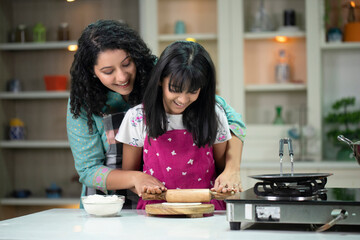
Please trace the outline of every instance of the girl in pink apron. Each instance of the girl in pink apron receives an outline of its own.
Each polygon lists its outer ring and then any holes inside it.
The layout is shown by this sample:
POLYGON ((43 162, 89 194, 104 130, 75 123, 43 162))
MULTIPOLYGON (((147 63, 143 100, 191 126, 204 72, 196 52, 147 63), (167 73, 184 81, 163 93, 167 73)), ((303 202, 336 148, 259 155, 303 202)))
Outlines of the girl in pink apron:
MULTIPOLYGON (((138 170, 143 159, 143 172, 155 177, 163 183, 167 189, 185 189, 204 188, 209 189, 214 187, 216 176, 223 170, 225 158, 226 143, 231 137, 225 112, 215 101, 216 76, 213 63, 207 51, 198 43, 186 41, 178 41, 168 46, 161 55, 154 69, 144 96, 143 103, 132 108, 127 112, 116 136, 117 141, 124 143, 123 160, 123 170, 138 170)), ((224 201, 212 200, 216 210, 225 209, 224 201)), ((144 209, 146 204, 153 203, 160 201, 145 201, 140 199, 137 206, 138 209, 144 209)))

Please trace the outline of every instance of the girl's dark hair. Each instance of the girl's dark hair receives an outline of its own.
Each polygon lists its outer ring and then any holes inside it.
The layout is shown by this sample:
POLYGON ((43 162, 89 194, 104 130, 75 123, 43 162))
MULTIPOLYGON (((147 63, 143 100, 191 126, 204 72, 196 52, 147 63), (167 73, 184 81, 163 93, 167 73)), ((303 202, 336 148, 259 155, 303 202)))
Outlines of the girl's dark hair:
POLYGON ((148 77, 156 61, 156 57, 151 52, 137 32, 132 29, 127 25, 118 21, 112 20, 99 20, 86 27, 78 41, 78 49, 76 53, 70 70, 71 80, 70 103, 70 108, 74 118, 79 118, 81 111, 85 111, 87 118, 87 124, 90 132, 92 132, 92 114, 97 115, 101 115, 107 102, 107 94, 110 90, 102 84, 100 80, 94 76, 94 67, 97 63, 99 53, 108 50, 123 50, 129 54, 136 66, 136 77, 132 91, 129 97, 128 103, 132 106, 141 103, 142 97, 148 82, 148 77))
POLYGON ((185 109, 183 113, 183 123, 186 129, 192 134, 194 142, 198 147, 203 147, 207 144, 212 145, 216 139, 217 127, 217 117, 215 111, 215 99, 216 77, 214 65, 207 51, 198 43, 187 41, 178 41, 169 45, 163 52, 153 70, 149 82, 149 84, 145 92, 143 101, 146 123, 147 134, 149 138, 156 138, 167 131, 167 118, 163 103, 163 96, 161 84, 166 77, 170 77, 169 86, 169 91, 176 92, 186 91, 191 92, 201 89, 197 100, 185 109))

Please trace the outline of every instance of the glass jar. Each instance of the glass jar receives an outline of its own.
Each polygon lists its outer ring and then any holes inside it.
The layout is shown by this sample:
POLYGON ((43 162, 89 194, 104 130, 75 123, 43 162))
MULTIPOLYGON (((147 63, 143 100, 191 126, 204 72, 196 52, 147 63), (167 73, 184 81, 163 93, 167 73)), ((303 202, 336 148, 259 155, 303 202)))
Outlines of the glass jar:
POLYGON ((29 41, 27 30, 27 26, 25 24, 21 24, 17 26, 16 33, 16 42, 20 42, 23 43, 29 41))
POLYGON ((33 31, 33 41, 36 42, 45 42, 46 40, 46 29, 43 24, 39 23, 38 23, 34 26, 33 31))
POLYGON ((69 31, 69 24, 65 22, 59 25, 58 32, 58 40, 61 41, 66 41, 70 40, 69 31))

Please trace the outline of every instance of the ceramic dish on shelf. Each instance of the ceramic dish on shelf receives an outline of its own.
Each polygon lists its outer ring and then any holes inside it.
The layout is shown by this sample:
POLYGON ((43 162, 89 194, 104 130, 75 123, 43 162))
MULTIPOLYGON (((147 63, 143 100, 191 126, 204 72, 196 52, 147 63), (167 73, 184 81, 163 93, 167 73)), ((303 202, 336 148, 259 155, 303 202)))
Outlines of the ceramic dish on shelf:
POLYGON ((125 197, 121 195, 102 195, 94 194, 96 195, 82 196, 81 198, 85 211, 89 214, 94 216, 101 217, 106 217, 115 216, 119 214, 122 209, 123 205, 125 201, 125 197))

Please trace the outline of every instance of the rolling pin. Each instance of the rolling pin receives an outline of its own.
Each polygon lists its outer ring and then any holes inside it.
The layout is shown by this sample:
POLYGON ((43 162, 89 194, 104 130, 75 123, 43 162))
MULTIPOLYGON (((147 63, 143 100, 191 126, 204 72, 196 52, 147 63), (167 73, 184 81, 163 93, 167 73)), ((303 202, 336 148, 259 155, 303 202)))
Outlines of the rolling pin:
POLYGON ((153 194, 143 193, 142 195, 142 199, 145 200, 164 200, 168 202, 176 203, 180 203, 209 202, 213 199, 222 200, 234 194, 234 192, 220 193, 215 192, 211 191, 208 189, 168 189, 168 190, 159 194, 153 194))

